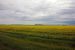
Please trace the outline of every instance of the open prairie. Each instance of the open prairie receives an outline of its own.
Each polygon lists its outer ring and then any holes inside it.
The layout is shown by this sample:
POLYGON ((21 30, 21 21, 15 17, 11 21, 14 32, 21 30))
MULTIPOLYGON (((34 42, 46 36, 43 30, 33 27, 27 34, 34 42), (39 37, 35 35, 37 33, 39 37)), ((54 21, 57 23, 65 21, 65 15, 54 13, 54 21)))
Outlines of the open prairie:
POLYGON ((17 25, 0 25, 0 50, 75 50, 75 26, 31 26, 17 25))

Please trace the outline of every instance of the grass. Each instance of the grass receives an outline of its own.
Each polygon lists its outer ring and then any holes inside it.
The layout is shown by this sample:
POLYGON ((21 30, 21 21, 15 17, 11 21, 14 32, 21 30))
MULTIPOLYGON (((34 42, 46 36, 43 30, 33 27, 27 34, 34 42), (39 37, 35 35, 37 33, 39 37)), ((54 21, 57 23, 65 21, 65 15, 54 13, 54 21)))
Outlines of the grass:
POLYGON ((22 26, 18 25, 0 25, 0 50, 75 50, 75 26, 28 26, 20 25, 22 26))

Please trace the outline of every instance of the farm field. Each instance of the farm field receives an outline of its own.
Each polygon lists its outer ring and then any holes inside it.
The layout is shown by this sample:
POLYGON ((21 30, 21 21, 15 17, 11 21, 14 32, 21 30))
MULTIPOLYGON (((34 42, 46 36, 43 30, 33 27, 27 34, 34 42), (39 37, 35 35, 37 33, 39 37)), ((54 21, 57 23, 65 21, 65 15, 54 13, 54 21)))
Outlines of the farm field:
POLYGON ((0 25, 0 50, 75 50, 75 26, 31 26, 17 25, 0 25))

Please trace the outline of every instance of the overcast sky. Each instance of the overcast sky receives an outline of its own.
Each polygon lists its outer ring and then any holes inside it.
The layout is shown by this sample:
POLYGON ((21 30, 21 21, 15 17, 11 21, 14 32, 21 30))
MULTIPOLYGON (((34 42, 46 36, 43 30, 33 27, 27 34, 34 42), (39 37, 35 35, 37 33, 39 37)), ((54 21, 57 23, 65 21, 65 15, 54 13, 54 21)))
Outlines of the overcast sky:
POLYGON ((38 24, 36 23, 43 24, 75 24, 75 0, 0 0, 0 24, 38 24))

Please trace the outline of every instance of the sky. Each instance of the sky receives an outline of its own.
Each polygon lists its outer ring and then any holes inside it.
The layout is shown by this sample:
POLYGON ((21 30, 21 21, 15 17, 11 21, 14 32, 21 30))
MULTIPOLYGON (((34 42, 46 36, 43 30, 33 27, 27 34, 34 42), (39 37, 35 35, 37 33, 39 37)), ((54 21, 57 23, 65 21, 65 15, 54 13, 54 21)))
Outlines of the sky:
POLYGON ((0 24, 55 24, 53 25, 58 24, 68 24, 75 25, 75 0, 0 0, 0 24))

